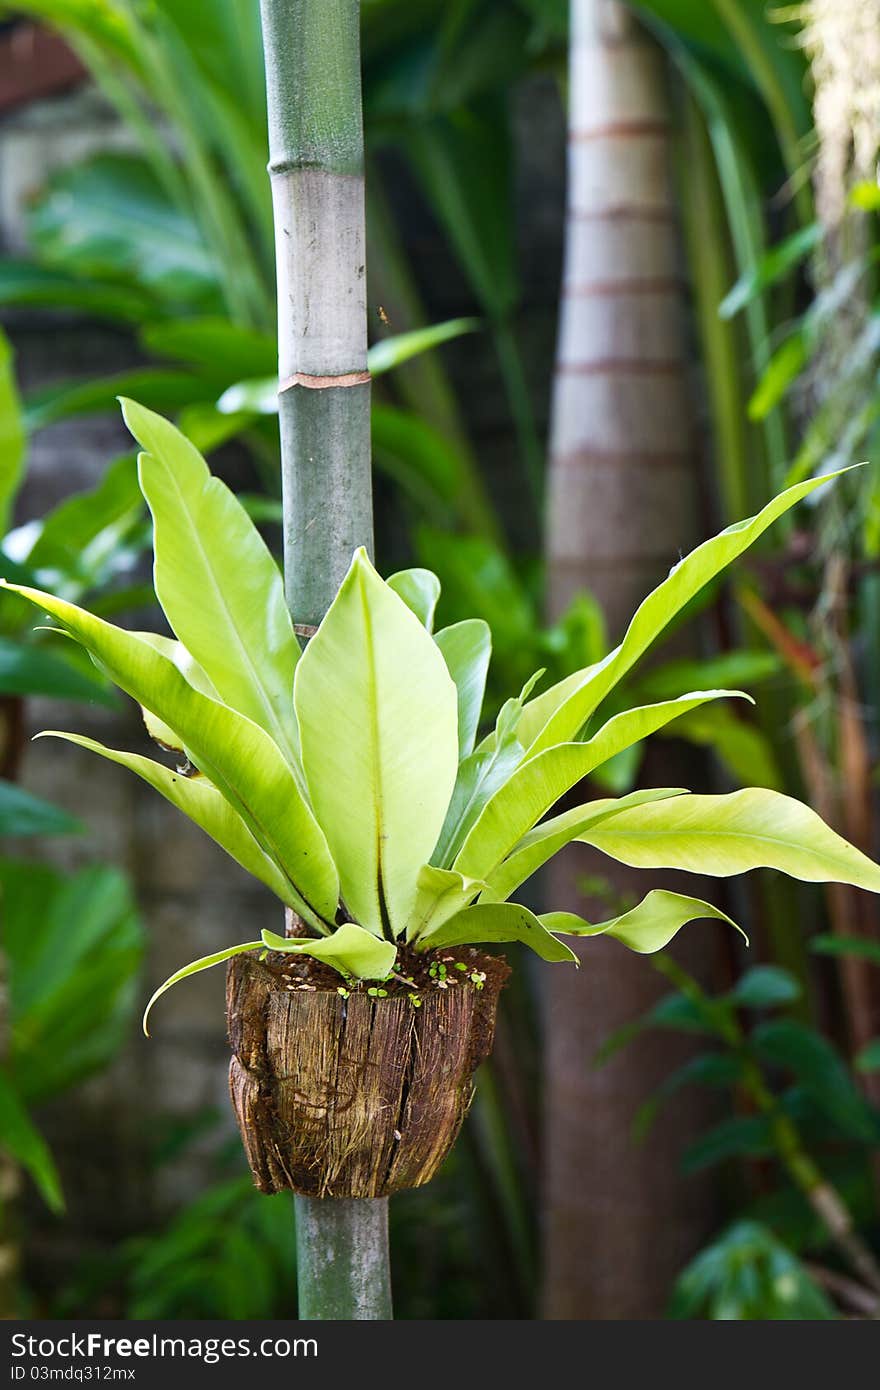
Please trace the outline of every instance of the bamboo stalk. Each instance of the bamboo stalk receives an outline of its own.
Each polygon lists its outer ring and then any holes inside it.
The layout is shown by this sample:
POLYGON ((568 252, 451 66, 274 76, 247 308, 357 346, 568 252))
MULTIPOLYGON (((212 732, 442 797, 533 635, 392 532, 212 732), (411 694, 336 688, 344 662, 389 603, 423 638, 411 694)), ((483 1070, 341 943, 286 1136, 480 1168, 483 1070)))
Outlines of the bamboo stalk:
MULTIPOLYGON (((363 137, 361 101, 359 0, 260 0, 266 62, 270 157, 276 248, 285 578, 288 603, 297 623, 315 626, 323 617, 359 545, 372 549, 372 506, 370 460, 370 386, 367 368, 363 137)), ((351 1202, 297 1197, 300 1316, 315 1319, 379 1319, 391 1317, 386 1198, 351 1202)))

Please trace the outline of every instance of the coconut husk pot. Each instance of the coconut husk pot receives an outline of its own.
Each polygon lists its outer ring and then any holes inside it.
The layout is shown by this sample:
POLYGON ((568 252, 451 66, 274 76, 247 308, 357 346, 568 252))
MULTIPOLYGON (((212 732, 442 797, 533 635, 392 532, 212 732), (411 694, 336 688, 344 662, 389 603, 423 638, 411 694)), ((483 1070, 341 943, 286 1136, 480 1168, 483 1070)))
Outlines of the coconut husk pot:
POLYGON ((313 1197, 376 1198, 428 1183, 453 1145, 473 1097, 473 1072, 492 1050, 499 993, 510 972, 505 960, 467 946, 430 953, 401 952, 396 971, 414 982, 414 987, 392 980, 383 984, 384 998, 364 985, 345 991, 337 972, 305 957, 273 953, 233 957, 227 970, 227 1019, 231 1051, 230 1092, 244 1147, 258 1189, 270 1193, 286 1190, 313 1197))

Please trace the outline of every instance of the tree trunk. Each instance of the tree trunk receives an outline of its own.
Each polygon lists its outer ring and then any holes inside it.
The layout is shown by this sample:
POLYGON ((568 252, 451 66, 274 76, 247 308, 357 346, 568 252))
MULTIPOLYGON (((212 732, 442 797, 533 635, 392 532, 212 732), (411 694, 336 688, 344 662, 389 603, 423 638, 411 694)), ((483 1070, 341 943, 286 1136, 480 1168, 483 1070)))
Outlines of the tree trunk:
MULTIPOLYGON (((663 60, 624 6, 613 0, 572 0, 569 173, 566 248, 552 423, 548 545, 550 614, 557 616, 581 587, 597 595, 615 638, 645 593, 659 581, 695 537, 696 474, 681 320, 683 307, 675 218, 670 187, 669 117, 663 60)), ((607 1320, 658 1317, 677 1273, 706 1227, 706 1189, 680 1174, 679 1154, 696 1126, 689 1093, 669 1109, 644 1146, 637 1146, 629 1131, 637 1109, 681 1058, 677 1043, 651 1037, 630 1045, 599 1070, 592 1063, 597 1048, 616 1028, 646 1010, 658 996, 658 978, 645 961, 600 938, 584 943, 581 972, 550 971, 547 988, 544 1162, 545 1315, 550 1318, 607 1320)), ((615 894, 643 893, 658 881, 573 846, 549 870, 545 891, 554 908, 585 909, 577 881, 586 873, 604 875, 615 894)), ((647 784, 683 776, 675 744, 652 754, 641 778, 647 784)), ((709 932, 689 938, 704 953, 713 944, 709 932)), ((607 904, 587 904, 607 917, 607 904)))

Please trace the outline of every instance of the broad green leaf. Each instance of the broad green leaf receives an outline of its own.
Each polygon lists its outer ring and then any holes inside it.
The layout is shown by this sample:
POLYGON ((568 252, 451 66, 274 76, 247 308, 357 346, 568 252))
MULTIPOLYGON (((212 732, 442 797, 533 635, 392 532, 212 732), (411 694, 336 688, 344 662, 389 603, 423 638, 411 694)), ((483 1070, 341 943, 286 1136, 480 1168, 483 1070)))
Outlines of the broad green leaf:
POLYGON ((578 838, 633 867, 680 869, 725 878, 759 867, 772 867, 807 882, 843 882, 880 893, 880 867, 829 828, 813 810, 792 798, 770 790, 750 787, 727 795, 711 796, 688 795, 632 809, 578 838))
POLYGON ((11 510, 23 473, 26 451, 26 438, 19 399, 15 381, 13 353, 5 334, 0 329, 0 535, 4 535, 8 528, 11 510))
POLYGON ((799 982, 789 971, 771 965, 758 965, 746 971, 726 997, 729 1001, 742 1008, 760 1008, 776 1007, 794 1002, 802 993, 799 982))
POLYGON ((613 717, 589 740, 583 743, 565 743, 531 756, 515 770, 487 803, 465 838, 453 866, 470 877, 488 877, 525 834, 535 826, 560 797, 597 767, 624 749, 655 732, 680 715, 710 700, 738 696, 739 692, 706 691, 692 693, 677 699, 626 711, 613 717))
POLYGON ((422 568, 410 568, 389 576, 386 582, 416 616, 429 633, 433 631, 434 614, 440 594, 440 581, 432 571, 422 568))
POLYGON ((455 782, 458 748, 456 691, 442 656, 428 633, 397 595, 381 580, 363 550, 358 551, 337 595, 296 669, 295 702, 300 731, 304 772, 312 802, 339 869, 343 900, 356 921, 379 936, 404 932, 415 900, 417 874, 433 850, 455 782))
POLYGON ((507 700, 500 710, 493 732, 459 764, 454 790, 448 806, 441 833, 432 855, 432 862, 448 866, 457 854, 470 830, 491 798, 507 781, 522 760, 523 749, 515 731, 529 690, 539 676, 538 672, 527 684, 520 696, 507 700))
POLYGON ((449 918, 468 906, 487 885, 481 880, 467 879, 454 870, 439 868, 433 865, 424 865, 420 871, 418 878, 418 891, 407 929, 407 941, 415 942, 424 934, 440 926, 449 918))
POLYGON ((620 798, 601 799, 576 807, 540 824, 521 838, 513 850, 489 876, 480 901, 503 901, 553 856, 591 826, 606 820, 631 806, 684 794, 686 789, 678 788, 641 789, 620 798))
POLYGON ((175 984, 188 977, 229 960, 234 956, 252 951, 265 949, 262 941, 255 941, 236 945, 191 962, 174 973, 160 985, 149 1000, 143 1015, 142 1025, 145 1036, 149 1036, 148 1023, 150 1014, 157 1000, 175 984))
POLYGON ((144 1033, 148 1035, 147 1024, 151 1010, 160 996, 181 980, 242 954, 255 950, 270 950, 294 954, 304 954, 323 961, 347 976, 366 979, 386 978, 396 959, 396 948, 393 943, 376 939, 375 935, 351 923, 345 923, 330 936, 318 939, 306 938, 283 938, 270 931, 263 931, 261 940, 239 944, 189 963, 173 974, 157 989, 147 1004, 143 1018, 144 1033))
MULTIPOLYGON (((533 749, 539 736, 553 715, 565 705, 569 698, 581 690, 590 676, 599 671, 604 662, 598 661, 587 667, 573 672, 531 700, 524 706, 517 728, 517 735, 524 748, 533 749)), ((678 686, 673 696, 682 688, 678 686)))
POLYGON ((459 912, 420 938, 419 949, 426 950, 469 944, 512 942, 522 942, 543 959, 550 962, 572 961, 577 965, 577 958, 572 951, 549 932, 538 917, 523 905, 509 903, 472 905, 459 912))
POLYGON ((353 923, 343 923, 331 936, 320 939, 306 938, 285 938, 267 930, 262 931, 263 945, 270 949, 291 954, 303 954, 324 962, 345 975, 359 979, 385 979, 394 965, 397 949, 393 943, 378 939, 376 935, 353 923))
POLYGON ((15 784, 0 779, 0 837, 13 837, 75 833, 82 829, 81 823, 59 807, 36 796, 15 784))
POLYGON ((473 751, 483 702, 492 646, 491 631, 483 620, 475 618, 465 620, 447 627, 435 634, 435 641, 442 653, 458 693, 459 758, 464 759, 473 751))
POLYGON ((279 867, 302 899, 298 910, 318 931, 335 920, 338 896, 338 878, 325 838, 300 791, 294 773, 269 735, 243 715, 193 689, 171 662, 144 639, 115 627, 65 601, 25 586, 8 586, 59 621, 85 647, 121 688, 174 729, 198 768, 208 776, 245 821, 259 843, 279 867))
POLYGON ((742 929, 725 913, 713 905, 700 899, 664 890, 652 890, 636 907, 608 921, 594 925, 572 913, 558 912, 543 914, 540 919, 546 928, 555 933, 587 937, 602 935, 611 936, 636 953, 649 954, 663 949, 685 925, 694 920, 718 919, 732 926, 748 941, 742 929))
POLYGON ((63 1210, 64 1204, 58 1172, 47 1144, 34 1126, 9 1078, 0 1069, 0 1132, 2 1147, 31 1175, 48 1207, 55 1212, 63 1210))
POLYGON ((784 491, 753 517, 734 524, 701 545, 676 565, 665 580, 644 600, 636 612, 621 643, 600 663, 581 672, 580 681, 568 676, 564 688, 564 697, 554 710, 552 697, 555 687, 540 697, 553 712, 528 748, 532 755, 546 748, 574 738, 601 702, 692 598, 754 543, 773 522, 817 488, 840 476, 840 472, 804 481, 784 491))
MULTIPOLYGON (((216 700, 219 694, 205 673, 180 641, 158 634, 141 631, 135 634, 174 664, 177 669, 192 688, 216 700)), ((164 748, 184 753, 185 749, 178 734, 142 704, 141 711, 145 726, 151 738, 164 748)))
POLYGON ((259 845, 243 820, 206 776, 186 777, 144 756, 108 748, 91 738, 66 732, 46 731, 38 737, 59 738, 90 750, 111 761, 127 768, 141 778, 197 824, 243 868, 270 888, 283 903, 297 907, 298 895, 292 892, 285 876, 259 845))
POLYGON ((126 423, 147 452, 139 460, 140 485, 154 518, 155 589, 173 631, 212 681, 222 700, 266 730, 293 765, 298 761, 291 686, 300 651, 285 601, 281 574, 266 545, 234 495, 219 479, 212 477, 201 455, 172 424, 128 399, 122 403, 126 423))

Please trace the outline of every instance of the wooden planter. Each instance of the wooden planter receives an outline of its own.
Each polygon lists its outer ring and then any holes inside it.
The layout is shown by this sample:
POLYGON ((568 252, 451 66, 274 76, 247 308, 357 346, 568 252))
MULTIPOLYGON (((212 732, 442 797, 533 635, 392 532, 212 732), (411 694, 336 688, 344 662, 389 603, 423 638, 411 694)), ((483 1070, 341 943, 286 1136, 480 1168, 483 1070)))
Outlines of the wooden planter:
POLYGON ((286 1189, 314 1197, 377 1198, 428 1182, 454 1143, 473 1096, 473 1072, 492 1050, 498 995, 510 971, 505 961, 466 947, 435 953, 449 980, 444 988, 435 979, 413 990, 393 984, 383 999, 360 989, 342 995, 339 976, 322 966, 278 953, 232 958, 227 971, 227 1018, 231 1048, 230 1091, 244 1146, 258 1189, 271 1193, 286 1189))

